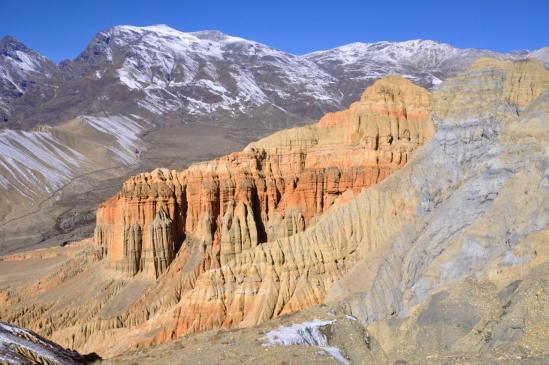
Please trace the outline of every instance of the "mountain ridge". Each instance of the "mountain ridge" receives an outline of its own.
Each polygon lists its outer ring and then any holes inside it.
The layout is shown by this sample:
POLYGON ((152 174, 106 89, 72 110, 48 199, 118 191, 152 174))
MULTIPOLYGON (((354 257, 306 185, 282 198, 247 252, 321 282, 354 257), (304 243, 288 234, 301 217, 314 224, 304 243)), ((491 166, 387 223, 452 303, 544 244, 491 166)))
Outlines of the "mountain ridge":
MULTIPOLYGON (((386 73, 400 73, 424 86, 432 87, 449 75, 462 70, 475 59, 481 56, 491 56, 509 58, 536 56, 547 62, 547 56, 543 48, 522 54, 505 53, 469 48, 460 49, 443 42, 418 39, 399 42, 382 41, 370 43, 356 42, 329 49, 298 55, 276 49, 261 43, 230 35, 214 30, 183 32, 163 24, 142 27, 127 25, 118 25, 99 32, 90 40, 83 51, 73 59, 60 61, 56 66, 58 77, 66 81, 84 78, 89 79, 109 77, 131 90, 147 89, 145 97, 135 101, 134 108, 145 109, 159 117, 178 111, 191 118, 194 113, 204 119, 207 113, 217 112, 226 116, 245 113, 254 113, 255 106, 269 106, 282 109, 283 114, 305 115, 314 120, 325 112, 345 107, 358 97, 368 82, 386 73), (235 73, 227 73, 221 77, 237 79, 243 77, 251 82, 247 89, 238 90, 215 77, 206 77, 202 83, 191 82, 192 91, 185 87, 190 77, 197 78, 189 64, 207 62, 208 69, 217 69, 218 56, 229 57, 237 51, 240 57, 223 66, 233 65, 247 59, 250 67, 257 68, 247 47, 257 51, 263 59, 274 57, 277 61, 264 71, 281 74, 263 85, 262 75, 240 69, 235 73), (303 85, 299 87, 299 95, 310 94, 303 102, 314 102, 323 105, 322 110, 311 113, 296 109, 295 103, 287 105, 282 101, 289 91, 295 97, 297 90, 291 91, 285 83, 293 80, 303 85), (155 43, 168 38, 173 44, 162 46, 156 53, 132 54, 140 48, 147 37, 153 37, 155 43), (438 56, 440 62, 453 63, 452 67, 443 65, 440 70, 434 70, 432 66, 438 56), (170 65, 174 56, 177 64, 188 65, 179 71, 170 65), (420 64, 425 65, 415 72, 408 64, 420 64), (334 67, 333 62, 348 69, 342 71, 334 67), (176 44, 187 45, 185 50, 174 48, 176 44), (242 44, 236 51, 228 43, 242 44), (349 86, 344 83, 355 83, 358 76, 360 82, 355 86, 349 86), (123 47, 122 54, 116 56, 118 46, 123 47), (182 83, 179 88, 172 85, 177 82, 182 83), (269 92, 272 83, 278 86, 269 92), (160 53, 167 52, 173 55, 169 57, 160 53), (137 72, 134 67, 146 67, 137 72), (105 65, 113 66, 102 70, 105 65), (360 61, 363 67, 356 67, 360 61), (208 49, 208 44, 216 49, 208 49), (183 77, 181 72, 189 75, 183 77)), ((12 116, 5 112, 4 119, 32 119, 32 113, 22 113, 20 117, 12 110, 12 116)), ((128 93, 113 85, 106 89, 108 93, 128 93)), ((93 114, 96 109, 83 106, 82 114, 93 114)), ((135 98, 137 94, 131 92, 121 98, 135 98)), ((147 48, 154 49, 157 45, 147 42, 147 48)), ((56 98, 62 97, 64 92, 58 90, 56 98)), ((9 105, 9 99, 3 98, 2 103, 9 105)), ((41 112, 47 121, 49 112, 41 112)), ((74 113, 68 115, 65 119, 77 117, 74 113)), ((199 67, 199 73, 207 70, 199 67)), ((63 89, 62 83, 56 87, 63 89)))

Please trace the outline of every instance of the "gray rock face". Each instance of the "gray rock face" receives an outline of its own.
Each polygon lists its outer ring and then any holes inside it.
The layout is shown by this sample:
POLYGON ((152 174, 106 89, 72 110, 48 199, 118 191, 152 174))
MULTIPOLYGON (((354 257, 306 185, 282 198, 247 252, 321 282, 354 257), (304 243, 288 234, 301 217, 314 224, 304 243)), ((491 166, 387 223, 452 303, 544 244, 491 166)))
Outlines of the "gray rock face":
POLYGON ((66 365, 86 364, 85 358, 80 355, 76 352, 64 349, 60 346, 40 336, 29 330, 2 322, 0 322, 0 361, 4 364, 16 365, 37 364, 66 365))
POLYGON ((483 272, 490 261, 501 257, 501 265, 508 266, 528 263, 529 257, 515 257, 512 253, 513 247, 527 236, 546 227, 549 222, 549 212, 546 207, 548 170, 546 150, 543 146, 541 136, 546 135, 549 122, 546 105, 549 96, 546 92, 524 110, 508 102, 502 86, 511 73, 503 71, 480 70, 469 72, 466 76, 448 80, 435 94, 435 98, 444 100, 443 93, 466 88, 469 102, 463 103, 462 115, 435 115, 437 130, 435 137, 419 152, 398 177, 404 181, 411 181, 412 186, 396 184, 392 187, 397 195, 400 188, 417 192, 418 207, 412 224, 405 224, 397 235, 391 239, 391 247, 368 292, 351 300, 353 313, 367 322, 391 318, 408 316, 410 308, 424 301, 429 291, 465 277, 483 272), (482 102, 472 102, 482 97, 482 102))

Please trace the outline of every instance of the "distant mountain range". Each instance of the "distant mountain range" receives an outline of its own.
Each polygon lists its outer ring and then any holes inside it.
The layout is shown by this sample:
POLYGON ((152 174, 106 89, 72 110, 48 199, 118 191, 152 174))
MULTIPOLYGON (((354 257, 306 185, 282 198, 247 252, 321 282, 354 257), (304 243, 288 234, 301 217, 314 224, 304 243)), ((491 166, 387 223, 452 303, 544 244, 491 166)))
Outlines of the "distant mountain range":
POLYGON ((8 35, 0 41, 0 118, 5 126, 28 128, 40 123, 49 123, 73 118, 79 115, 100 113, 117 114, 137 113, 149 117, 182 120, 210 119, 238 120, 243 117, 255 117, 277 128, 281 120, 315 119, 327 111, 342 109, 358 97, 364 88, 378 78, 389 73, 398 73, 423 86, 432 87, 447 77, 462 71, 479 57, 518 58, 536 57, 549 63, 549 47, 530 52, 524 51, 503 54, 486 50, 454 48, 450 45, 427 40, 415 40, 402 42, 355 43, 332 49, 299 56, 290 54, 259 43, 213 31, 185 33, 163 25, 145 27, 117 26, 98 33, 76 59, 62 62, 58 65, 8 35))

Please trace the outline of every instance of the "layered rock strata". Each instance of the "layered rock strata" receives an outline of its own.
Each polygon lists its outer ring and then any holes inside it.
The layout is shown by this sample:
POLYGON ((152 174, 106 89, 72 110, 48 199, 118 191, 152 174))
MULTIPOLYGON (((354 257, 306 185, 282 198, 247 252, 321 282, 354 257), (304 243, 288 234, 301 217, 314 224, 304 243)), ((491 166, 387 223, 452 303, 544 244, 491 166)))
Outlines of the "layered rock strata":
POLYGON ((203 270, 217 268, 237 255, 262 243, 290 236, 303 231, 319 216, 341 199, 350 199, 364 188, 374 185, 404 165, 413 151, 431 137, 434 131, 430 116, 430 97, 427 91, 398 76, 389 76, 377 82, 364 92, 360 101, 355 103, 346 111, 327 114, 318 124, 280 132, 248 146, 244 151, 231 154, 206 163, 195 164, 185 171, 172 171, 160 169, 133 177, 125 183, 120 193, 102 205, 98 211, 95 241, 114 268, 131 276, 143 270, 157 277, 164 272, 188 236, 202 240, 207 249, 203 270))

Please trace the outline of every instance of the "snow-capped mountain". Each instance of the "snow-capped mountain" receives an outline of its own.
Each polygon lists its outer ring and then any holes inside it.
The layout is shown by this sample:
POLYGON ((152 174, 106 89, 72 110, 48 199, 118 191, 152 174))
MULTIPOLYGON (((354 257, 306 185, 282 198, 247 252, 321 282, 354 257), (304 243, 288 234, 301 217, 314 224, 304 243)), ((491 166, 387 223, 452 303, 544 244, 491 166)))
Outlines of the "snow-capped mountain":
POLYGON ((130 90, 143 91, 144 97, 136 101, 139 106, 157 115, 183 110, 183 115, 195 115, 215 112, 244 113, 255 107, 269 105, 294 113, 298 104, 319 101, 327 107, 337 107, 339 100, 335 96, 336 80, 312 62, 258 43, 212 31, 184 33, 164 25, 146 27, 118 26, 98 34, 83 53, 77 58, 76 62, 90 62, 98 66, 96 73, 98 78, 102 77, 107 65, 119 81, 130 90))
POLYGON ((293 55, 253 41, 227 35, 216 31, 182 32, 164 25, 146 27, 116 26, 98 33, 76 59, 55 65, 10 37, 3 39, 4 49, 0 70, 3 75, 1 89, 3 103, 17 93, 10 115, 3 115, 14 125, 29 127, 39 123, 70 119, 79 115, 100 113, 119 114, 137 113, 149 118, 166 118, 179 121, 214 120, 230 123, 246 119, 278 128, 300 121, 315 119, 326 112, 343 108, 358 97, 363 90, 376 79, 388 73, 399 73, 423 86, 432 87, 447 77, 463 70, 476 59, 487 56, 515 58, 536 57, 547 60, 547 50, 501 54, 492 51, 456 48, 450 45, 427 40, 416 40, 400 42, 355 43, 302 56, 293 55), (37 83, 29 74, 37 80, 44 80, 35 92, 23 96, 24 84, 37 83))
POLYGON ((338 87, 344 95, 347 103, 357 99, 366 85, 386 74, 396 73, 400 74, 416 83, 428 88, 432 88, 446 78, 466 69, 475 60, 482 57, 511 57, 491 51, 472 49, 459 49, 450 45, 429 40, 413 40, 401 42, 353 43, 329 50, 311 53, 302 57, 315 63, 338 80, 338 87))
POLYGON ((7 120, 8 116, 11 112, 11 102, 20 97, 28 90, 44 82, 55 75, 58 67, 50 60, 27 47, 16 39, 10 36, 5 36, 0 41, 0 117, 7 120))

